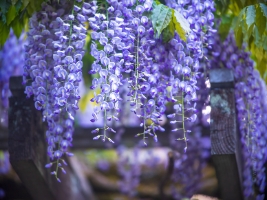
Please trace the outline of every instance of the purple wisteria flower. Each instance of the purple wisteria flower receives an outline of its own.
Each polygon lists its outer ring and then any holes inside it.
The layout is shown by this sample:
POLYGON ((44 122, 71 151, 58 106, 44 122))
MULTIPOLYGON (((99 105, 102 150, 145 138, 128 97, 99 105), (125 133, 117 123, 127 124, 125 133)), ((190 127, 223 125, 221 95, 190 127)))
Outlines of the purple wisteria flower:
MULTIPOLYGON (((26 46, 26 55, 25 72, 24 76, 32 80, 31 85, 26 87, 25 93, 29 96, 33 95, 36 109, 43 111, 43 120, 48 122, 48 129, 46 132, 46 136, 48 144, 47 152, 51 160, 50 164, 45 167, 52 167, 51 163, 56 163, 58 169, 59 167, 64 174, 65 170, 60 164, 65 161, 61 158, 65 155, 70 156, 74 155, 68 152, 68 147, 72 146, 72 136, 74 128, 74 117, 77 109, 79 109, 78 104, 79 97, 78 85, 82 78, 82 74, 81 70, 83 65, 82 58, 84 54, 84 47, 87 30, 84 23, 89 17, 93 15, 96 9, 96 1, 88 3, 84 2, 80 8, 75 4, 70 14, 64 9, 71 5, 69 1, 54 1, 50 3, 42 3, 42 10, 34 15, 30 20, 30 30, 28 34, 29 45, 26 46)), ((56 176, 57 180, 60 181, 57 177, 58 170, 51 173, 56 176)))

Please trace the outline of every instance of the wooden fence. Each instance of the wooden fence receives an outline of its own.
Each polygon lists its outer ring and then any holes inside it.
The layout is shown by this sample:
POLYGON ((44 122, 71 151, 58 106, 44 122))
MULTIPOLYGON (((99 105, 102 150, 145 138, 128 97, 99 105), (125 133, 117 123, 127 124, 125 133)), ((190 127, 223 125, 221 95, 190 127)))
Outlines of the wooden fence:
MULTIPOLYGON (((44 166, 48 161, 48 157, 46 153, 46 145, 44 133, 45 129, 40 112, 36 111, 32 99, 27 99, 24 93, 24 88, 21 77, 11 77, 10 82, 10 88, 12 95, 10 98, 9 125, 8 130, 9 134, 4 134, 8 131, 0 128, 0 149, 4 150, 8 149, 10 156, 10 162, 12 166, 29 192, 35 200, 71 200, 75 199, 79 200, 88 199, 92 200, 96 198, 91 191, 90 185, 83 185, 81 179, 72 167, 70 161, 66 170, 67 174, 60 177, 62 183, 58 184, 54 178, 49 174, 49 170, 45 169, 44 166)), ((231 70, 225 69, 218 69, 210 71, 211 93, 210 91, 211 113, 210 133, 211 141, 211 154, 215 166, 219 187, 220 197, 225 200, 242 200, 242 163, 240 143, 236 115, 234 92, 234 78, 231 70)), ((73 148, 85 149, 86 148, 106 148, 102 141, 92 141, 91 129, 80 128, 76 127, 74 135, 73 148)), ((134 128, 124 127, 127 134, 123 134, 121 142, 130 146, 132 146, 139 140, 134 138, 135 133, 140 132, 141 128, 134 128)), ((169 145, 169 127, 166 127, 167 131, 163 134, 158 134, 158 139, 164 147, 169 145)))

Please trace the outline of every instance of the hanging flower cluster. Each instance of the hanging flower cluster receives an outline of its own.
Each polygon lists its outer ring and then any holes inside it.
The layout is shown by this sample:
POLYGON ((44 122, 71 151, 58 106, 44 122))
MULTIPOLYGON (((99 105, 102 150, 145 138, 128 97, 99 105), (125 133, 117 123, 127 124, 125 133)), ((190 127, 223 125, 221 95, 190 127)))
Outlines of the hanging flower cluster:
POLYGON ((138 157, 140 154, 140 150, 137 145, 134 149, 131 156, 129 154, 128 156, 124 155, 127 149, 123 146, 121 146, 117 148, 117 154, 119 159, 117 163, 117 169, 121 178, 119 182, 119 187, 122 193, 126 195, 131 198, 135 196, 137 192, 137 188, 140 182, 141 168, 141 164, 139 160, 138 161, 138 157))
MULTIPOLYGON (((157 82, 157 78, 153 73, 158 68, 154 64, 150 48, 156 44, 152 24, 146 15, 152 8, 152 1, 148 0, 142 2, 114 1, 110 1, 105 5, 108 13, 102 14, 97 14, 93 17, 89 19, 93 31, 91 35, 93 40, 99 42, 98 46, 102 46, 103 50, 99 50, 96 43, 93 43, 91 47, 91 54, 96 59, 92 66, 91 74, 98 73, 100 77, 93 80, 91 89, 101 87, 101 93, 96 95, 92 100, 100 104, 100 108, 96 108, 93 117, 92 122, 97 121, 99 112, 104 112, 104 134, 96 136, 94 139, 99 139, 101 136, 103 140, 107 139, 111 142, 114 142, 105 135, 107 130, 115 132, 113 129, 107 126, 107 122, 113 119, 118 120, 117 116, 120 109, 120 104, 121 100, 120 93, 120 86, 126 83, 129 89, 128 94, 132 112, 136 113, 142 122, 141 124, 144 128, 144 132, 137 135, 143 135, 145 145, 146 134, 151 134, 156 141, 155 129, 163 129, 159 126, 158 119, 165 110, 163 106, 157 106, 157 102, 153 99, 157 92, 155 89, 157 82), (149 126, 147 126, 148 118, 154 122, 149 126)), ((100 131, 97 128, 94 133, 100 131)), ((164 106, 164 102, 161 104, 164 106)))
POLYGON ((52 161, 45 167, 50 167, 56 162, 56 171, 52 172, 56 177, 59 167, 64 172, 62 155, 73 155, 66 150, 71 144, 72 140, 74 116, 77 109, 79 100, 78 85, 82 77, 82 58, 85 53, 83 49, 87 35, 85 24, 89 24, 92 39, 91 54, 95 60, 92 65, 89 73, 94 75, 92 82, 91 89, 95 90, 94 97, 90 100, 97 103, 90 122, 96 122, 100 116, 104 116, 104 127, 94 129, 91 133, 99 134, 92 139, 100 139, 114 143, 107 132, 117 133, 110 126, 110 121, 118 121, 124 99, 121 96, 122 88, 128 88, 126 101, 130 106, 131 111, 140 119, 143 131, 135 136, 142 136, 143 144, 147 145, 148 134, 157 142, 156 131, 165 131, 161 124, 162 117, 166 110, 166 103, 174 103, 174 113, 168 115, 171 124, 177 125, 172 132, 182 132, 182 136, 178 140, 185 140, 185 152, 187 148, 187 133, 191 132, 186 126, 186 121, 191 122, 196 121, 197 80, 199 76, 200 61, 205 57, 205 48, 209 46, 208 38, 212 30, 214 5, 212 1, 193 1, 166 2, 189 21, 191 30, 185 42, 175 33, 173 39, 166 43, 162 37, 155 37, 154 26, 150 17, 154 5, 152 0, 108 0, 97 5, 96 0, 89 3, 78 0, 73 3, 65 1, 44 3, 41 11, 35 14, 30 20, 29 43, 26 47, 25 81, 27 85, 25 92, 29 98, 33 94, 36 109, 43 111, 43 120, 48 122, 48 129, 46 133, 48 145, 48 153, 52 161))
POLYGON ((217 31, 213 29, 214 21, 213 23, 214 17, 212 13, 215 10, 213 1, 205 0, 194 0, 180 1, 176 2, 170 0, 165 3, 171 7, 183 14, 190 24, 191 31, 186 42, 184 42, 176 35, 169 43, 168 59, 165 64, 169 66, 169 75, 170 97, 171 101, 175 103, 174 110, 176 112, 167 116, 173 120, 169 123, 181 125, 172 130, 182 132, 182 136, 177 140, 184 140, 186 144, 184 150, 185 152, 187 148, 187 142, 188 140, 186 134, 191 132, 191 130, 187 129, 185 123, 186 121, 193 122, 197 119, 196 108, 197 94, 198 87, 197 84, 197 80, 205 74, 200 72, 205 72, 205 67, 207 63, 206 56, 207 49, 211 47, 210 37, 217 31))
POLYGON ((197 100, 196 96, 198 72, 200 66, 199 62, 204 56, 207 45, 210 32, 215 32, 212 28, 213 24, 213 15, 214 7, 213 2, 209 1, 202 2, 190 1, 186 3, 176 3, 173 7, 183 14, 190 21, 192 31, 185 42, 181 40, 177 33, 169 43, 164 43, 161 38, 156 38, 151 20, 147 17, 149 13, 153 9, 151 0, 139 1, 117 1, 107 1, 94 17, 89 18, 90 25, 93 30, 91 36, 94 41, 91 47, 91 53, 95 60, 89 73, 94 74, 98 74, 100 78, 93 78, 91 89, 101 88, 100 94, 95 93, 94 99, 90 100, 99 104, 92 115, 92 122, 97 120, 100 113, 104 114, 104 127, 95 129, 92 133, 98 133, 102 128, 104 133, 98 135, 93 139, 98 139, 114 141, 108 137, 106 131, 116 132, 106 124, 113 119, 118 120, 118 115, 121 107, 120 86, 127 85, 129 90, 127 100, 131 106, 131 111, 135 113, 141 120, 140 126, 144 128, 143 132, 136 135, 143 136, 143 141, 146 146, 147 135, 151 135, 157 142, 156 130, 165 131, 160 125, 161 118, 166 109, 166 103, 170 102, 175 103, 175 113, 168 115, 172 124, 182 125, 172 131, 182 131, 183 135, 180 139, 186 142, 185 152, 187 147, 187 141, 186 134, 191 130, 186 130, 184 121, 196 121, 195 106, 193 102, 197 100), (193 20, 197 19, 197 23, 193 20))
POLYGON ((43 111, 43 120, 48 122, 48 128, 46 135, 48 146, 47 152, 52 162, 45 166, 50 168, 55 162, 56 166, 56 171, 51 172, 60 181, 57 177, 59 167, 65 173, 61 163, 66 163, 61 157, 65 154, 71 157, 72 153, 67 152, 68 146, 71 146, 75 113, 78 108, 78 101, 80 98, 78 88, 79 83, 82 77, 81 69, 83 64, 82 59, 84 52, 83 48, 85 43, 85 39, 87 35, 87 30, 84 24, 91 15, 93 15, 96 9, 96 2, 89 3, 77 1, 73 5, 68 1, 55 2, 49 3, 43 3, 41 11, 35 14, 30 21, 30 30, 28 34, 28 39, 29 43, 26 47, 26 55, 25 72, 24 76, 27 82, 27 86, 25 92, 29 98, 33 94, 36 109, 43 111))

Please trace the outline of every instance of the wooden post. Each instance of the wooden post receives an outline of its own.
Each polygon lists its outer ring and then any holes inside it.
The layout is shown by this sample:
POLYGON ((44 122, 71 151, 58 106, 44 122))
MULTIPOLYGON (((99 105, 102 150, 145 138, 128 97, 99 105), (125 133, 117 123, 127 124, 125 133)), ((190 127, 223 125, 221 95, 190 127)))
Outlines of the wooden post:
POLYGON ((0 150, 6 151, 7 149, 8 151, 8 141, 7 143, 8 139, 8 128, 0 126, 0 150))
MULTIPOLYGON (((9 126, 8 147, 10 155, 10 163, 34 200, 71 200, 75 199, 80 200, 92 200, 95 198, 92 194, 90 186, 88 184, 86 187, 82 186, 80 180, 70 164, 64 168, 67 172, 66 176, 59 171, 59 177, 62 182, 58 183, 54 177, 50 175, 50 171, 44 167, 49 161, 49 159, 46 152, 47 148, 44 131, 45 131, 45 125, 42 121, 42 114, 34 108, 34 104, 32 99, 27 99, 24 93, 24 87, 22 84, 22 77, 11 77, 10 82, 10 88, 12 95, 9 100, 10 109, 9 112, 9 126)), ((67 157, 66 160, 69 164, 67 157)))
POLYGON ((210 80, 211 86, 210 99, 211 107, 210 122, 211 152, 218 180, 220 196, 224 200, 243 200, 242 183, 242 162, 240 142, 240 136, 238 130, 236 119, 235 97, 234 90, 234 77, 232 71, 228 69, 215 69, 210 71, 210 80))

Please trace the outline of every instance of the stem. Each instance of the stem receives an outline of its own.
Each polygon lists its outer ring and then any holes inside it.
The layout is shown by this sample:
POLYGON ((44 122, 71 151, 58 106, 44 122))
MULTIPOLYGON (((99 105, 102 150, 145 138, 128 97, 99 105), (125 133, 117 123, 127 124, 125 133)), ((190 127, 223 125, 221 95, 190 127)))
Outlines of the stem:
MULTIPOLYGON (((70 24, 69 39, 69 47, 71 43, 71 38, 73 25, 73 21, 71 20, 70 19, 70 24)), ((56 164, 56 178, 58 178, 57 176, 59 165, 58 167, 59 163, 59 159, 57 159, 56 164)), ((72 8, 72 11, 71 13, 73 16, 74 12, 74 8, 72 8)), ((61 124, 62 117, 60 117, 60 119, 59 123, 61 124)), ((58 148, 57 148, 58 150, 60 145, 58 141, 58 148)), ((70 55, 70 51, 69 54, 67 55, 70 55)), ((62 113, 59 114, 62 115, 62 113)), ((63 83, 65 82, 64 80, 63 83)), ((66 102, 66 104, 65 107, 67 104, 66 102)))
MULTIPOLYGON (((71 19, 70 21, 70 28, 69 37, 70 35, 69 40, 69 47, 71 42, 72 29, 73 25, 73 21, 71 19)), ((74 9, 72 9, 72 14, 71 12, 72 16, 74 13, 74 9)))
POLYGON ((57 159, 56 164, 56 174, 55 175, 57 179, 58 177, 57 178, 58 175, 58 170, 59 166, 58 168, 59 160, 60 159, 57 159))
MULTIPOLYGON (((248 112, 248 117, 247 115, 248 119, 247 121, 248 121, 247 125, 248 123, 247 134, 246 132, 247 143, 248 151, 250 151, 249 147, 250 143, 250 137, 249 139, 250 131, 250 112, 248 112)), ((247 108, 245 108, 249 111, 250 108, 248 102, 247 104, 247 108)))
MULTIPOLYGON (((104 111, 104 121, 103 136, 103 141, 105 141, 106 137, 107 121, 107 112, 105 108, 104 111)), ((108 22, 109 17, 107 8, 108 6, 106 2, 105 4, 106 12, 106 16, 108 22)), ((108 83, 108 75, 107 75, 106 79, 105 83, 106 82, 107 85, 108 83)), ((107 99, 107 96, 105 93, 104 101, 108 100, 107 99)), ((106 67, 106 70, 108 70, 108 66, 104 66, 106 67)), ((107 27, 108 25, 109 25, 108 23, 107 27)), ((108 27, 107 28, 108 31, 108 27)))
MULTIPOLYGON (((184 138, 185 144, 186 145, 185 148, 187 148, 187 140, 185 130, 185 123, 184 122, 185 118, 184 113, 185 115, 184 104, 184 91, 182 91, 182 98, 181 102, 182 108, 181 107, 182 111, 182 126, 184 138)), ((183 76, 183 82, 184 80, 184 74, 183 76)))
POLYGON ((135 86, 134 90, 135 89, 134 101, 137 105, 137 92, 138 80, 139 74, 138 70, 139 64, 139 52, 138 54, 139 50, 138 52, 139 46, 139 41, 140 43, 139 38, 139 33, 138 31, 137 39, 136 54, 136 61, 135 74, 136 78, 135 81, 135 86))
POLYGON ((107 22, 109 19, 108 10, 108 6, 106 2, 105 4, 106 10, 106 14, 107 22))
MULTIPOLYGON (((45 110, 46 108, 46 119, 47 121, 48 111, 48 107, 47 109, 48 103, 48 92, 47 94, 48 88, 48 84, 46 80, 46 103, 45 108, 46 106, 45 110)), ((44 120, 43 119, 43 121, 44 121, 44 120)))
MULTIPOLYGON (((106 128, 107 124, 106 126, 107 122, 106 115, 107 115, 106 110, 105 108, 104 113, 104 127, 103 131, 104 129, 104 134, 103 138, 105 138, 102 140, 105 140, 106 136, 106 128)), ((106 99, 106 94, 105 97, 106 99)))
MULTIPOLYGON (((145 141, 145 136, 146 132, 145 134, 146 126, 146 109, 144 105, 144 120, 143 118, 144 130, 143 139, 145 144, 146 144, 145 141)), ((145 103, 146 105, 146 102, 145 103)))

